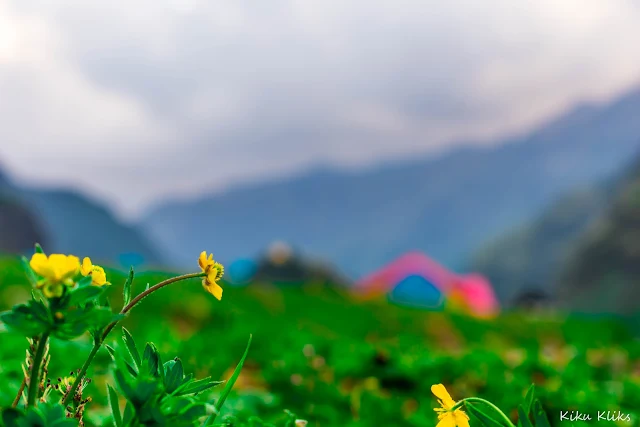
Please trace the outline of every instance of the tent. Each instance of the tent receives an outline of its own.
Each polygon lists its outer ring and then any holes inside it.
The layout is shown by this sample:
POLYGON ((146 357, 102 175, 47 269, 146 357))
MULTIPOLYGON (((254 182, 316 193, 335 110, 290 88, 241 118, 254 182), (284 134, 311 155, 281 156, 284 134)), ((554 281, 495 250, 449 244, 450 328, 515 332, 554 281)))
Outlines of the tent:
POLYGON ((490 317, 498 313, 498 303, 491 285, 483 276, 477 274, 461 275, 452 272, 420 252, 412 252, 402 256, 376 272, 366 277, 355 284, 354 291, 363 298, 374 298, 386 295, 391 302, 398 304, 411 306, 433 310, 441 310, 447 307, 480 317, 490 317))

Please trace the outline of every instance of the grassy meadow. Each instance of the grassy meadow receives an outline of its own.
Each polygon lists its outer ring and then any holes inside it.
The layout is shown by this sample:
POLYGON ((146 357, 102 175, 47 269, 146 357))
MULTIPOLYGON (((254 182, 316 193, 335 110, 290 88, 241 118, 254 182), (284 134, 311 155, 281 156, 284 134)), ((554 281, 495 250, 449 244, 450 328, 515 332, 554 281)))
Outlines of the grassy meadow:
MULTIPOLYGON (((427 312, 390 305, 385 302, 357 303, 340 290, 305 284, 281 287, 256 282, 242 288, 223 284, 225 294, 221 302, 204 292, 199 279, 192 279, 160 290, 143 301, 122 323, 141 345, 148 341, 154 342, 166 361, 179 355, 187 372, 194 372, 197 377, 229 378, 245 347, 249 336, 253 335, 252 346, 240 376, 223 410, 229 425, 249 425, 251 415, 276 423, 286 418, 285 409, 308 421, 310 426, 436 426, 436 401, 430 390, 431 384, 444 383, 456 399, 475 395, 490 400, 516 420, 516 409, 532 382, 553 426, 591 425, 595 422, 560 422, 560 410, 594 414, 600 411, 619 411, 632 415, 632 422, 604 422, 609 425, 640 426, 640 342, 634 335, 637 329, 619 319, 583 316, 567 317, 552 313, 506 313, 489 322, 447 312, 427 312)), ((0 340, 0 407, 9 407, 21 383, 26 344, 24 338, 2 330, 0 340)), ((108 425, 106 381, 111 379, 111 359, 104 348, 87 374, 92 380, 84 393, 92 398, 90 415, 86 425, 108 425)), ((30 289, 17 258, 0 258, 0 312, 29 298, 30 289)), ((92 345, 88 336, 69 342, 51 340, 49 378, 68 375, 68 366, 81 366, 92 345)), ((120 307, 125 272, 109 270, 111 305, 120 307)), ((158 272, 137 273, 133 285, 134 293, 171 275, 158 272)), ((116 345, 121 335, 118 328, 109 338, 109 345, 116 345)), ((214 388, 210 395, 213 400, 220 391, 214 388)))

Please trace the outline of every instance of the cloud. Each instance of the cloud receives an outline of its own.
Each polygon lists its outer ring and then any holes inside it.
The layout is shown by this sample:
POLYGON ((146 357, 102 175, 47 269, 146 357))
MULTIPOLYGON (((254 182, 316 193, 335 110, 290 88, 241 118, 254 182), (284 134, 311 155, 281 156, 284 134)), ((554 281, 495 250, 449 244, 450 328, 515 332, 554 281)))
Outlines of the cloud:
POLYGON ((452 141, 489 138, 526 129, 581 100, 606 98, 638 82, 640 58, 632 41, 640 38, 640 6, 632 0, 563 0, 418 1, 414 0, 339 1, 271 0, 267 2, 178 0, 98 1, 65 0, 56 2, 28 0, 0 0, 0 158, 17 177, 32 182, 75 186, 106 199, 123 215, 136 215, 150 203, 167 196, 192 195, 219 189, 238 181, 289 173, 320 163, 357 166, 449 148, 452 141))

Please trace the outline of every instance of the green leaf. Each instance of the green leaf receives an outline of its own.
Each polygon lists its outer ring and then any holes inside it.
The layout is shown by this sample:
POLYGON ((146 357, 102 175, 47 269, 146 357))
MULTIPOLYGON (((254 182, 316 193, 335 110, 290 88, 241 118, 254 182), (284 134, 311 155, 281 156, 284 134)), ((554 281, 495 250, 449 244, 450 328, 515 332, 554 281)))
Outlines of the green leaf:
POLYGON ((135 415, 135 411, 131 403, 127 402, 124 409, 123 418, 123 423, 126 427, 127 426, 131 425, 135 415))
POLYGON ((522 426, 523 427, 533 427, 533 426, 529 418, 527 413, 524 408, 523 405, 518 405, 518 424, 522 426))
POLYGON ((39 301, 32 301, 25 304, 14 306, 12 310, 0 313, 0 319, 9 330, 20 333, 27 337, 37 336, 49 330, 53 325, 52 321, 47 308, 41 305, 39 301))
POLYGON ((85 287, 79 287, 69 292, 69 296, 68 305, 73 306, 83 305, 96 299, 100 295, 102 294, 103 290, 101 287, 93 286, 87 286, 85 287))
POLYGON ((526 414, 529 415, 533 406, 533 402, 535 393, 535 386, 536 385, 532 384, 527 391, 524 400, 524 409, 526 414))
POLYGON ((134 394, 134 388, 130 382, 125 376, 121 368, 114 371, 114 379, 118 388, 122 393, 128 400, 133 400, 134 394))
POLYGON ((40 244, 39 243, 35 243, 34 248, 35 253, 44 253, 44 252, 40 244))
POLYGON ((288 418, 287 423, 286 421, 285 427, 295 427, 296 415, 290 411, 289 410, 285 410, 286 415, 287 413, 288 418))
POLYGON ((28 280, 33 287, 36 287, 38 283, 38 279, 30 265, 29 261, 24 255, 21 259, 21 263, 26 275, 28 280))
POLYGON ((551 427, 547 416, 539 400, 537 398, 534 402, 534 418, 536 427, 551 427))
POLYGON ((180 385, 181 387, 184 377, 184 372, 181 360, 178 359, 174 361, 170 361, 165 364, 166 373, 165 374, 164 383, 167 393, 173 393, 180 385))
POLYGON ((252 340, 252 335, 250 335, 245 351, 240 361, 236 367, 232 375, 229 380, 225 386, 219 399, 214 406, 215 406, 216 412, 209 417, 205 422, 205 426, 211 425, 214 421, 223 406, 225 401, 229 395, 238 377, 239 376, 245 360, 248 354, 249 350, 252 340))
POLYGON ((136 367, 139 370, 141 366, 141 360, 140 355, 134 340, 130 333, 127 329, 123 327, 123 340, 126 346, 128 351, 131 356, 136 367))
MULTIPOLYGON (((153 343, 147 343, 142 357, 143 365, 147 367, 147 372, 154 376, 158 376, 158 372, 160 365, 160 360, 158 352, 153 343)), ((143 370, 141 367, 141 371, 143 370)))
POLYGON ((110 346, 105 344, 105 347, 109 353, 113 361, 115 361, 116 357, 116 353, 114 348, 110 346))
POLYGON ((465 401, 464 405, 468 413, 476 419, 484 426, 505 426, 505 423, 498 420, 490 415, 483 409, 480 406, 467 401, 465 401))
POLYGON ((23 412, 16 408, 5 408, 2 412, 0 419, 1 423, 0 424, 5 427, 18 427, 18 420, 24 416, 23 412))
POLYGON ((134 269, 131 265, 129 274, 124 284, 123 291, 123 306, 127 306, 130 302, 131 300, 131 290, 134 277, 134 269))
POLYGON ((67 312, 62 323, 56 324, 52 334, 56 337, 65 340, 69 340, 77 337, 88 331, 92 331, 99 330, 113 321, 122 317, 121 315, 115 315, 108 309, 102 307, 88 306, 67 312))
POLYGON ((93 280, 91 275, 89 275, 82 277, 77 283, 77 287, 80 288, 88 287, 92 285, 92 282, 93 280))
POLYGON ((199 393, 220 384, 224 383, 224 381, 215 381, 211 380, 211 376, 203 379, 192 381, 190 380, 183 382, 183 384, 175 390, 173 394, 177 396, 182 396, 190 394, 194 394, 199 393))
POLYGON ((110 406, 115 427, 123 427, 123 421, 118 402, 118 397, 116 392, 111 386, 107 384, 108 394, 108 401, 110 406))

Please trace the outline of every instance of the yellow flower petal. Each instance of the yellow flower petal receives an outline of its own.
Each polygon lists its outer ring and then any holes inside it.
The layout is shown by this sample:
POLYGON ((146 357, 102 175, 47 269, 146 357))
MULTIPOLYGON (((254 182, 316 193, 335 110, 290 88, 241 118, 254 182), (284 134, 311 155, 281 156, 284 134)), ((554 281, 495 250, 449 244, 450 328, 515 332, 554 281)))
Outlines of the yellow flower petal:
POLYGON ((95 265, 94 265, 92 269, 91 276, 92 274, 92 285, 97 286, 111 285, 110 284, 106 278, 106 274, 103 268, 99 266, 95 265))
POLYGON ((451 409, 455 405, 455 401, 453 400, 443 384, 435 384, 437 385, 432 385, 431 390, 434 395, 439 399, 439 402, 444 409, 451 409))
POLYGON ((436 426, 437 427, 456 427, 456 423, 455 418, 447 414, 447 415, 441 418, 439 418, 440 420, 436 426))
POLYGON ((210 293, 219 300, 221 300, 223 291, 223 288, 218 285, 217 283, 213 282, 208 282, 206 278, 204 278, 202 283, 205 290, 210 293))
POLYGON ((203 251, 200 255, 198 261, 198 263, 203 272, 208 272, 208 271, 215 263, 213 257, 213 253, 208 256, 206 251, 203 251))
POLYGON ((86 277, 87 275, 91 274, 93 267, 91 260, 89 257, 85 257, 83 260, 81 268, 81 274, 86 277))
POLYGON ((79 259, 76 257, 71 255, 53 254, 48 257, 43 254, 37 253, 32 256, 30 264, 34 272, 51 282, 62 282, 78 273, 80 269, 79 259))
POLYGON ((469 424, 469 417, 463 411, 458 409, 453 414, 455 418, 455 422, 458 427, 470 427, 469 424))
POLYGON ((34 272, 39 275, 43 277, 48 277, 53 275, 53 271, 50 266, 49 261, 46 255, 42 253, 35 253, 32 257, 30 261, 30 265, 34 272))

